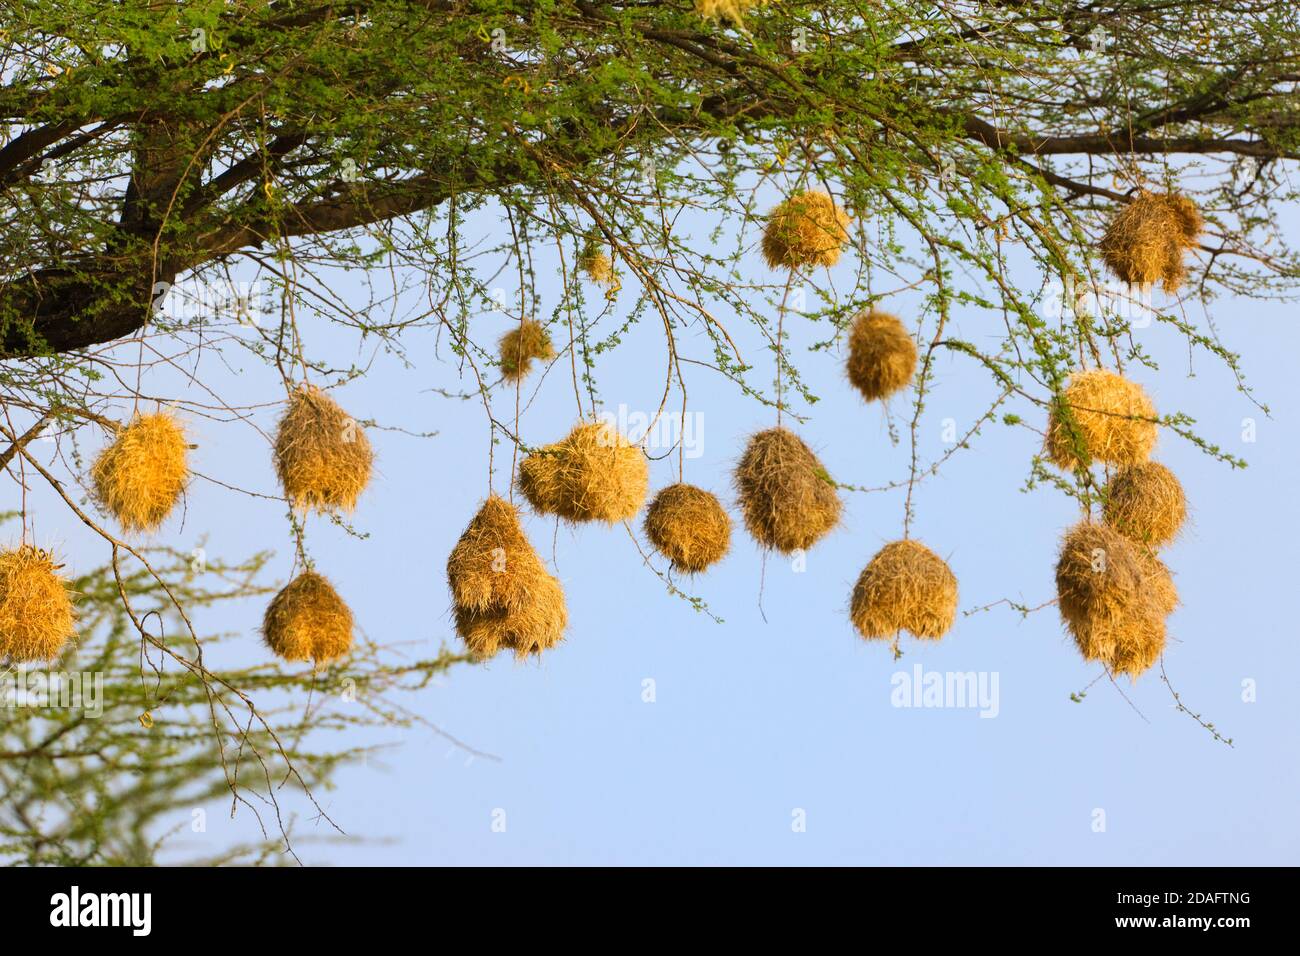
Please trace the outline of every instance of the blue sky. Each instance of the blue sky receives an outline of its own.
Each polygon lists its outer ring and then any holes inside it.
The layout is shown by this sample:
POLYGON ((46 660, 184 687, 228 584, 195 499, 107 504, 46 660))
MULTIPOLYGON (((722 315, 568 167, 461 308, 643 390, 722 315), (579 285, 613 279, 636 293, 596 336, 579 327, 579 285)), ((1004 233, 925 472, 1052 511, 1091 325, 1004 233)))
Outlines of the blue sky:
MULTIPOLYGON (((525 528, 564 584, 571 618, 567 640, 538 663, 461 666, 405 704, 498 761, 471 757, 424 729, 363 731, 353 740, 399 746, 342 774, 320 801, 357 842, 303 847, 306 862, 417 864, 1284 864, 1299 857, 1297 696, 1284 678, 1300 664, 1290 606, 1297 557, 1300 399, 1293 365, 1300 346, 1294 306, 1221 299, 1209 311, 1271 418, 1237 392, 1230 371, 1161 324, 1134 332, 1162 369, 1136 371, 1162 412, 1187 411, 1203 436, 1251 464, 1236 472, 1166 431, 1155 454, 1181 478, 1192 507, 1189 529, 1164 555, 1182 595, 1164 664, 1183 700, 1236 740, 1230 750, 1179 712, 1159 674, 1092 686, 1082 704, 1069 699, 1100 673, 1080 659, 1052 607, 1023 618, 1004 606, 964 616, 940 643, 904 642, 902 660, 856 636, 846 617, 851 585, 873 553, 902 532, 902 494, 846 492, 844 525, 809 553, 805 571, 760 552, 738 523, 730 557, 685 587, 706 599, 721 625, 665 592, 621 528, 562 526, 528 515, 525 528), (986 720, 974 709, 893 707, 892 676, 922 669, 998 675, 998 716, 986 720), (1242 681, 1256 681, 1257 700, 1243 702, 1242 681), (1245 418, 1255 421, 1255 442, 1242 441, 1245 418)), ((336 393, 352 414, 437 437, 373 431, 380 472, 354 518, 364 540, 313 520, 308 543, 321 571, 333 579, 369 637, 381 643, 454 643, 444 577, 445 558, 486 492, 487 431, 481 407, 428 391, 464 388, 445 343, 421 332, 408 341, 410 368, 381 355, 371 374, 336 393)), ((1057 541, 1077 516, 1075 503, 1052 490, 1021 491, 1037 441, 1030 431, 994 424, 918 489, 913 534, 947 559, 960 582, 963 612, 1007 598, 1034 606, 1052 598, 1057 541)), ((908 447, 892 445, 880 407, 864 405, 844 380, 841 353, 803 351, 826 332, 792 317, 786 326, 804 375, 822 398, 799 430, 839 481, 871 487, 907 476, 908 447)), ((188 550, 206 535, 209 553, 235 558, 265 547, 279 552, 271 571, 282 580, 291 571, 292 545, 280 506, 197 481, 188 496, 186 523, 170 522, 160 537, 188 550)), ((690 409, 702 417, 701 457, 686 460, 686 479, 731 500, 730 472, 750 432, 772 425, 773 415, 706 368, 692 369, 690 409)), ((642 322, 596 371, 606 409, 654 410, 663 384, 663 330, 642 322)), ((944 418, 963 434, 994 393, 987 375, 969 360, 941 353, 919 439, 923 462, 944 452, 944 418)), ((249 426, 195 421, 200 469, 229 483, 272 494, 275 480, 265 437, 249 426)), ((280 387, 276 375, 235 353, 203 358, 203 380, 233 402, 275 401, 280 387)), ((534 445, 560 438, 574 422, 568 365, 553 370, 519 427, 534 445)), ((31 500, 38 536, 61 544, 76 567, 103 561, 104 551, 46 494, 31 500)), ((242 630, 247 653, 259 654, 260 601, 198 615, 199 630, 242 630)), ((305 329, 310 351, 343 364, 372 355, 351 333, 316 326, 305 329)), ((251 820, 227 821, 224 806, 186 846, 206 850, 251 832, 251 820)), ((957 308, 952 334, 988 346, 1002 337, 989 314, 957 308)), ((503 314, 474 319, 479 341, 492 342, 513 321, 503 314)), ((684 354, 708 359, 709 341, 696 329, 678 340, 684 354)), ((675 480, 676 460, 651 463, 652 490, 675 480)), ((921 300, 905 293, 883 304, 910 321, 921 300)), ((771 362, 754 335, 739 338, 752 363, 771 362)), ((542 278, 543 314, 556 303, 555 278, 542 278)), ((893 415, 905 427, 911 404, 895 398, 893 415)), ((320 834, 301 805, 300 836, 320 834)), ((500 395, 498 416, 513 416, 513 396, 500 395)), ((269 432, 276 414, 267 408, 255 420, 269 432)), ((1026 269, 1020 284, 1037 288, 1040 278, 1026 269)), ((361 295, 344 277, 335 291, 361 295)), ((175 378, 152 386, 181 393, 175 378)))

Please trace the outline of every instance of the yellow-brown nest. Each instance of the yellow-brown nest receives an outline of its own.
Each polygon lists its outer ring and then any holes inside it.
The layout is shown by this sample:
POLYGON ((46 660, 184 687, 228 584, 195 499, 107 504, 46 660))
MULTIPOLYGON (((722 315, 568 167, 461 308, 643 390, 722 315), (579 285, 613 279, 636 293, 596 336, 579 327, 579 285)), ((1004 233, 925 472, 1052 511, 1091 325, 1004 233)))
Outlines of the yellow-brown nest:
POLYGON ((296 577, 273 598, 264 614, 263 635, 268 646, 276 655, 288 661, 313 660, 318 667, 343 656, 352 648, 354 615, 325 577, 313 571, 305 571, 296 577))
POLYGON ((1060 468, 1069 469, 1099 461, 1119 465, 1130 465, 1147 461, 1155 444, 1158 432, 1155 407, 1141 386, 1108 369, 1076 370, 1061 394, 1053 401, 1049 417, 1045 446, 1046 455, 1060 468))
POLYGON ((820 191, 806 191, 793 195, 775 207, 769 215, 762 240, 762 252, 769 267, 799 269, 820 265, 830 267, 839 260, 843 247, 849 240, 847 228, 851 220, 847 214, 827 193, 820 191))
POLYGON ((737 26, 743 26, 743 16, 751 10, 765 5, 769 0, 695 0, 695 11, 699 17, 720 22, 725 21, 737 26))
POLYGON ((894 639, 903 630, 918 638, 939 639, 950 629, 955 619, 958 601, 958 582, 946 562, 920 542, 906 539, 887 544, 873 557, 861 574, 853 590, 850 612, 852 622, 863 637, 869 639, 894 639))
POLYGON ((364 429, 323 391, 311 386, 303 386, 295 391, 279 424, 274 445, 276 470, 286 495, 293 507, 303 510, 313 509, 324 512, 354 509, 358 498, 370 481, 374 455, 364 429))
POLYGON ((611 258, 598 240, 588 240, 578 258, 578 269, 592 281, 612 291, 618 287, 619 281, 611 258))
POLYGON ((521 659, 555 646, 562 638, 567 622, 567 610, 561 585, 547 570, 523 532, 515 507, 496 495, 488 498, 465 530, 448 559, 447 570, 457 631, 475 657, 490 657, 503 649, 511 649, 521 659))
POLYGON ((1066 533, 1056 571, 1059 612, 1085 660, 1102 662, 1113 672, 1137 676, 1158 659, 1166 641, 1166 619, 1178 603, 1177 593, 1167 568, 1148 551, 1102 523, 1081 522, 1066 533))
POLYGON ((786 554, 811 547, 838 524, 842 507, 832 478, 813 452, 800 438, 784 428, 772 428, 755 434, 751 437, 735 471, 735 482, 746 526, 753 537, 761 544, 786 554))
POLYGON ((644 503, 648 491, 649 477, 646 460, 639 448, 630 444, 610 422, 580 422, 564 440, 542 447, 521 462, 518 485, 522 493, 538 513, 554 514, 569 521, 603 521, 613 524, 632 518, 644 503))
POLYGON ((1125 283, 1147 286, 1159 280, 1167 292, 1175 292, 1187 277, 1183 253, 1194 246, 1204 223, 1194 203, 1187 197, 1175 193, 1161 194, 1142 191, 1110 221, 1099 247, 1106 265, 1125 283))
POLYGON ((546 328, 540 323, 531 319, 527 319, 503 335, 499 344, 501 370, 507 381, 517 382, 528 375, 535 360, 549 361, 555 357, 555 351, 546 328))
POLYGON ((666 487, 658 493, 648 509, 645 521, 645 530, 652 544, 667 557, 676 570, 686 573, 699 573, 721 560, 729 550, 731 535, 731 520, 717 497, 706 490, 684 483, 678 483, 666 487))
POLYGON ((849 338, 849 355, 846 369, 851 383, 868 401, 885 399, 908 385, 914 374, 917 362, 917 351, 913 339, 899 319, 888 313, 872 309, 863 312, 855 319, 849 338))
POLYGON ((1149 461, 1130 466, 1119 471, 1105 488, 1103 514, 1107 524, 1124 535, 1153 549, 1161 547, 1175 539, 1184 524, 1187 511, 1186 499, 1182 486, 1171 470, 1159 462, 1149 461))
POLYGON ((174 416, 165 412, 136 416, 100 454, 92 466, 91 475, 96 497, 124 528, 130 531, 154 531, 175 507, 185 488, 189 473, 187 461, 189 446, 184 430, 174 416))
POLYGON ((29 545, 0 551, 0 657, 15 662, 50 660, 58 656, 74 632, 75 614, 67 585, 50 553, 29 545))

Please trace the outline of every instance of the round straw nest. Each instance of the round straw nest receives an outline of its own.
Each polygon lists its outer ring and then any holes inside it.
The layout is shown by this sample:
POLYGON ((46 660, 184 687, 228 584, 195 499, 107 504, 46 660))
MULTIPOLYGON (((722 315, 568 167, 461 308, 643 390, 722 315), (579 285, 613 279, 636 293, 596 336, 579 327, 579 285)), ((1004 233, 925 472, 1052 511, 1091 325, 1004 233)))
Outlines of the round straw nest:
POLYGON ((519 488, 537 512, 557 515, 569 521, 604 521, 612 524, 633 518, 644 502, 648 491, 649 477, 646 461, 640 449, 632 445, 607 421, 581 423, 562 441, 545 446, 524 459, 520 464, 519 488))
POLYGON ((58 655, 74 632, 74 611, 67 585, 50 553, 30 545, 22 546, 0 552, 0 658, 6 657, 15 662, 51 660, 58 655))
POLYGON ((917 363, 917 351, 913 339, 899 319, 888 313, 871 309, 860 314, 855 320, 850 335, 847 371, 850 382, 869 401, 884 399, 905 387, 912 379, 917 363))
POLYGON ((645 528, 647 535, 656 548, 667 557, 677 571, 691 574, 702 572, 723 558, 730 548, 731 520, 716 496, 706 490, 684 483, 678 483, 662 488, 649 507, 645 520, 645 528))
POLYGON ((1179 603, 1170 571, 1153 554, 1105 525, 1082 522, 1067 532, 1056 570, 1058 604, 1061 616, 1085 660, 1102 662, 1114 673, 1126 673, 1135 677, 1147 669, 1162 653, 1166 638, 1166 619, 1179 603))
POLYGON ((1188 274, 1183 260, 1185 250, 1194 248, 1204 222, 1194 203, 1187 197, 1175 193, 1159 194, 1142 191, 1110 221, 1100 246, 1104 262, 1125 283, 1146 286, 1160 280, 1165 290, 1172 293, 1180 287, 1188 274))
POLYGON ((557 579, 550 575, 523 533, 515 507, 496 495, 488 498, 465 530, 448 559, 447 570, 457 631, 475 657, 490 657, 503 649, 511 649, 521 659, 559 644, 568 621, 563 591, 557 579))
POLYGON ((616 288, 619 283, 610 257, 598 240, 589 239, 580 254, 577 262, 579 270, 595 283, 610 289, 616 288))
POLYGON ((786 554, 811 547, 838 523, 842 506, 832 478, 808 446, 792 432, 779 427, 759 432, 751 437, 735 471, 735 482, 746 526, 753 537, 761 544, 786 554))
POLYGON ((1174 540, 1184 524, 1187 508, 1185 494, 1179 481, 1170 469, 1157 462, 1144 462, 1120 470, 1106 487, 1104 495, 1103 516, 1108 525, 1126 536, 1151 548, 1159 548, 1174 540))
POLYGON ((502 372, 507 381, 518 382, 528 375, 535 360, 549 361, 555 357, 555 351, 546 328, 540 323, 531 319, 525 319, 516 327, 507 332, 500 340, 499 347, 502 372))
POLYGON ((1116 373, 1102 369, 1075 371, 1063 392, 1053 401, 1049 418, 1045 446, 1048 457, 1059 467, 1067 469, 1083 466, 1094 460, 1120 465, 1131 465, 1146 461, 1157 439, 1156 410, 1142 387, 1116 373))
POLYGON ((135 417, 100 454, 92 466, 91 475, 96 497, 124 528, 130 531, 154 531, 175 507, 186 485, 189 474, 187 460, 189 447, 184 431, 175 417, 165 412, 135 417))
POLYGON ((263 634, 267 644, 276 655, 288 661, 312 660, 319 666, 341 657, 350 650, 353 637, 353 614, 325 577, 313 571, 306 571, 296 577, 273 598, 264 615, 263 634))
POLYGON ((955 619, 958 600, 958 582, 946 562, 920 542, 907 539, 888 543, 873 557, 861 574, 853 590, 850 613, 853 624, 865 639, 892 639, 904 630, 921 639, 939 639, 950 629, 955 619))
POLYGON ((793 195, 775 207, 769 215, 762 240, 762 253, 769 267, 800 269, 818 265, 831 267, 839 260, 843 246, 849 241, 847 227, 851 220, 847 214, 827 193, 820 191, 807 191, 793 195))
POLYGON ((279 424, 274 447, 276 470, 287 497, 295 508, 325 512, 337 510, 351 511, 370 480, 374 455, 364 430, 326 392, 311 386, 304 386, 295 391, 279 424))

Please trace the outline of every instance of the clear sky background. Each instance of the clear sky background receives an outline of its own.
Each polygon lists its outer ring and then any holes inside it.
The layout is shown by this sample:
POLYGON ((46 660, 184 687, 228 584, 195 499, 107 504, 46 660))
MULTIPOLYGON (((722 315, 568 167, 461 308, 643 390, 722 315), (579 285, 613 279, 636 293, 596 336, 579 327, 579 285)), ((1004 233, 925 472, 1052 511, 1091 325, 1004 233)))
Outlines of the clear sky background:
MULTIPOLYGON (((1231 372, 1162 324, 1134 332, 1162 370, 1135 369, 1162 412, 1187 411, 1203 436, 1251 464, 1236 472, 1165 431, 1155 454, 1181 477, 1193 510, 1187 531, 1164 555, 1182 595, 1164 664, 1182 698, 1236 741, 1227 748, 1178 711, 1157 671, 1116 688, 1102 678, 1079 704, 1069 698, 1101 673, 1081 660, 1052 607, 1023 619, 1005 606, 965 616, 940 643, 904 642, 902 660, 858 637, 846 618, 851 586, 867 560, 902 531, 902 495, 846 493, 844 525, 810 552, 803 573, 776 555, 767 561, 761 616, 762 555, 737 521, 732 554, 716 569, 688 584, 726 623, 716 624, 664 590, 620 527, 565 527, 528 515, 525 529, 564 583, 571 618, 567 640, 537 663, 459 666, 405 704, 498 761, 471 757, 425 729, 360 731, 349 741, 397 745, 364 765, 345 769, 320 801, 355 841, 302 846, 305 862, 389 864, 1293 864, 1300 858, 1297 644, 1293 610, 1300 527, 1300 395, 1295 368, 1300 342, 1294 306, 1220 299, 1208 312, 1271 418, 1237 391, 1231 372), (988 720, 972 709, 907 709, 891 706, 892 674, 931 669, 997 674, 1000 712, 988 720), (1257 701, 1242 701, 1246 679, 1257 682, 1257 701), (1255 419, 1255 442, 1242 440, 1245 418, 1255 419), (645 680, 654 680, 654 703, 643 701, 645 680)), ((308 546, 375 642, 453 645, 444 560, 486 492, 487 429, 480 404, 444 398, 430 388, 468 389, 444 340, 420 332, 408 340, 410 367, 380 355, 371 374, 335 393, 351 414, 437 437, 372 431, 380 472, 354 518, 364 541, 314 519, 308 546)), ((1053 573, 1060 533, 1078 518, 1075 502, 1051 490, 1021 491, 1039 440, 1027 430, 994 424, 917 490, 914 535, 946 557, 959 580, 963 612, 1006 598, 1036 606, 1054 597, 1053 573)), ((907 476, 908 446, 892 446, 882 409, 864 405, 843 378, 843 353, 804 351, 827 331, 793 317, 787 323, 797 361, 821 399, 799 430, 839 481, 873 487, 907 476)), ((293 545, 280 506, 197 481, 188 496, 186 522, 169 522, 159 539, 232 559, 272 547, 277 578, 290 574, 293 545)), ((774 416, 707 368, 690 369, 691 407, 703 423, 701 457, 686 460, 686 479, 732 500, 730 472, 750 432, 772 425, 774 416)), ((944 453, 944 418, 964 434, 995 393, 987 375, 970 360, 940 353, 919 442, 924 463, 944 453)), ((655 410, 663 384, 663 329, 640 323, 596 371, 606 409, 655 410)), ((196 422, 199 469, 224 481, 269 494, 276 491, 268 442, 254 427, 196 422)), ((203 356, 199 372, 209 386, 242 405, 282 395, 276 374, 232 351, 203 356)), ((534 445, 558 439, 573 425, 575 408, 567 361, 552 369, 520 427, 534 445)), ((46 494, 31 499, 39 542, 59 544, 75 568, 101 563, 108 553, 46 494)), ((242 630, 248 656, 260 655, 261 600, 197 614, 200 631, 242 630)), ((207 835, 184 833, 178 851, 204 852, 253 833, 251 817, 226 820, 228 803, 210 813, 207 835)), ((305 329, 310 351, 344 365, 374 354, 351 333, 314 324, 305 329)), ((952 334, 992 349, 1003 335, 991 314, 956 309, 952 334)), ((771 359, 754 334, 731 327, 763 385, 771 359)), ((327 836, 303 800, 290 795, 300 837, 327 836)), ((480 342, 494 341, 513 322, 503 313, 474 320, 480 342)), ((709 360, 709 340, 698 329, 679 333, 683 355, 709 360)), ((551 263, 539 262, 545 316, 559 297, 551 263)), ((652 491, 675 480, 676 459, 651 463, 652 491)), ((883 305, 911 321, 920 298, 901 294, 883 305)), ((149 390, 194 397, 178 379, 157 378, 149 390)), ((891 409, 904 434, 911 400, 897 397, 891 409)), ((513 394, 500 393, 498 417, 513 416, 513 394)), ((337 292, 357 299, 353 279, 340 277, 337 292)), ((1037 289, 1042 278, 1025 269, 1020 285, 1037 289)), ((269 434, 277 413, 269 408, 257 422, 269 434)), ((1294 242, 1300 219, 1291 214, 1283 232, 1294 242)), ((1042 412, 1009 405, 1039 426, 1042 412)), ((489 211, 470 224, 492 229, 489 211)), ((703 239, 705 224, 681 223, 703 239)))

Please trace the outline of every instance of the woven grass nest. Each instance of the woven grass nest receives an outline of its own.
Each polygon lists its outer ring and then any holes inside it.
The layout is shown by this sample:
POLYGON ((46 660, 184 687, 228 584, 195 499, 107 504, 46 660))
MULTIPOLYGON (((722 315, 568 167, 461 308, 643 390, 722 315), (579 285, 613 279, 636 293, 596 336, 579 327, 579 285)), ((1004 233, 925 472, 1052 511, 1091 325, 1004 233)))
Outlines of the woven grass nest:
POLYGON ((839 260, 843 247, 849 240, 847 228, 851 220, 845 211, 824 191, 805 191, 793 195, 775 207, 769 215, 762 240, 762 253, 770 268, 802 269, 814 266, 833 266, 839 260))
POLYGON ((745 523, 751 535, 762 545, 786 554, 809 548, 835 527, 839 520, 842 506, 832 478, 808 446, 792 432, 780 427, 759 432, 751 437, 735 471, 735 483, 745 523))
POLYGON ((666 557, 677 571, 692 574, 702 572, 722 559, 730 548, 731 520, 717 497, 706 490, 684 483, 678 483, 666 487, 659 492, 649 507, 645 520, 645 530, 651 542, 666 557))
POLYGON ((318 667, 346 655, 351 648, 354 622, 352 612, 327 579, 313 571, 305 571, 297 576, 274 597, 265 612, 262 631, 268 647, 278 656, 288 661, 313 661, 318 667))
POLYGON ((528 375, 535 360, 550 361, 556 354, 547 330, 541 323, 531 319, 525 319, 520 324, 503 335, 499 342, 500 364, 505 379, 510 382, 518 382, 528 375))
POLYGON ((1203 220, 1195 205, 1189 198, 1175 193, 1161 194, 1142 191, 1111 220, 1100 244, 1103 260, 1124 283, 1148 286, 1160 280, 1166 292, 1175 292, 1185 280, 1187 272, 1184 262, 1184 251, 1194 247, 1203 226, 1203 220))
POLYGON ((1063 392, 1052 403, 1044 450, 1053 463, 1065 470, 1080 467, 1096 461, 1119 465, 1132 465, 1147 461, 1156 442, 1158 433, 1155 407, 1141 386, 1112 371, 1101 369, 1075 371, 1063 392))
POLYGON ((1085 660, 1102 662, 1112 672, 1138 676, 1152 665, 1162 653, 1166 640, 1166 619, 1178 604, 1177 592, 1168 568, 1151 552, 1103 524, 1081 522, 1066 533, 1056 571, 1058 606, 1063 620, 1085 660))
POLYGON ((922 639, 937 639, 946 634, 954 622, 958 603, 958 582, 945 561, 920 542, 904 539, 887 544, 873 557, 861 574, 853 591, 850 609, 851 621, 865 639, 895 639, 902 630, 922 639))
POLYGON ((695 0, 694 4, 697 15, 704 19, 708 19, 720 22, 726 21, 738 26, 743 26, 743 15, 751 10, 765 5, 769 0, 695 0))
POLYGON ((1186 499, 1181 484, 1171 470, 1161 463, 1151 461, 1130 466, 1119 471, 1107 485, 1104 493, 1103 516, 1106 524, 1135 541, 1154 549, 1162 547, 1175 539, 1185 522, 1187 511, 1186 499))
POLYGON ((578 258, 578 268, 589 280, 610 290, 617 289, 619 282, 612 260, 599 240, 589 239, 584 246, 578 258))
POLYGON ((895 315, 872 309, 863 312, 855 318, 849 339, 848 379, 867 401, 882 400, 906 387, 913 378, 917 362, 917 352, 914 341, 900 320, 895 315))
POLYGON ((276 470, 287 498, 296 509, 326 512, 354 510, 359 497, 370 481, 374 455, 364 430, 326 392, 311 386, 303 386, 295 391, 278 426, 274 447, 276 470))
POLYGON ((447 560, 447 573, 457 631, 475 657, 488 658, 505 648, 513 651, 519 659, 539 654, 561 642, 567 623, 567 611, 563 591, 557 579, 550 575, 523 532, 515 506, 496 495, 488 498, 469 524, 447 560))
POLYGON ((60 568, 50 553, 30 545, 0 551, 0 658, 7 658, 12 662, 47 661, 57 657, 74 633, 75 615, 67 583, 59 573, 60 568))
POLYGON ((649 484, 648 466, 640 449, 630 444, 609 421, 581 422, 561 441, 539 449, 521 461, 518 486, 533 508, 540 513, 553 514, 570 521, 604 521, 612 524, 633 518, 645 501, 649 484))
POLYGON ((136 416, 97 457, 91 469, 91 477, 96 498, 124 529, 131 531, 154 531, 176 506, 185 488, 189 474, 187 459, 189 447, 183 428, 174 416, 164 411, 153 414, 136 416))

